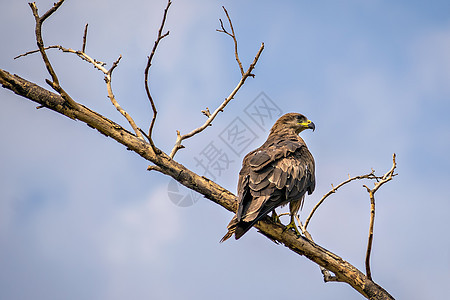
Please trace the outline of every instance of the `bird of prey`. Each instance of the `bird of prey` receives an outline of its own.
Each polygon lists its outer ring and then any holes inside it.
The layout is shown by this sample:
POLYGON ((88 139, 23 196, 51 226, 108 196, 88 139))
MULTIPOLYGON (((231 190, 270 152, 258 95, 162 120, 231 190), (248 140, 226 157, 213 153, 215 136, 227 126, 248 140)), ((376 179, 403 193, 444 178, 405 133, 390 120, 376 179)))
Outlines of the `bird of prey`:
POLYGON ((315 125, 302 114, 294 113, 287 113, 279 118, 272 127, 265 143, 260 147, 249 153, 244 157, 238 180, 238 208, 235 215, 228 225, 228 231, 221 241, 222 242, 235 235, 236 240, 241 237, 257 222, 271 211, 276 219, 275 208, 289 203, 291 220, 287 227, 293 229, 298 233, 294 218, 303 204, 305 193, 311 194, 315 187, 315 162, 304 141, 298 134, 306 129, 315 129, 315 125))

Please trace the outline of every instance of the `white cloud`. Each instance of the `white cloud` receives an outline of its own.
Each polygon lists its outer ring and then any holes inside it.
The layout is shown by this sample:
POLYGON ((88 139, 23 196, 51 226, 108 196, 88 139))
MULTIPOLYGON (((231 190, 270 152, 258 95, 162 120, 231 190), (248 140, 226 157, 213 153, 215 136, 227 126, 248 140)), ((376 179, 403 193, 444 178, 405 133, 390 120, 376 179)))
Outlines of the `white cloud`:
POLYGON ((164 255, 164 248, 180 234, 180 221, 178 215, 178 211, 168 199, 166 186, 152 189, 149 193, 148 198, 144 201, 139 201, 117 210, 110 221, 102 230, 104 235, 103 246, 106 254, 105 258, 111 267, 120 267, 124 265, 141 263, 145 264, 158 262, 164 255))

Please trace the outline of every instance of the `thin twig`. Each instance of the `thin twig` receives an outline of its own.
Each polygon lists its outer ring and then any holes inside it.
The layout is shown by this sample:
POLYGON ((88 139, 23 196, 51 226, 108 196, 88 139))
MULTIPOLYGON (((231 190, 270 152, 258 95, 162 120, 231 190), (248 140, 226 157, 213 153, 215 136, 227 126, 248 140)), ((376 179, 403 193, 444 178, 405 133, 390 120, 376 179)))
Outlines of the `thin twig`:
POLYGON ((206 109, 201 111, 206 117, 210 117, 211 115, 211 114, 208 107, 206 107, 206 109))
MULTIPOLYGON (((52 14, 63 4, 64 0, 60 0, 56 3, 54 3, 54 6, 47 11, 40 19, 41 23, 43 22, 52 14)), ((29 3, 30 7, 33 3, 29 3)), ((37 6, 36 8, 36 13, 37 11, 37 6)))
MULTIPOLYGON (((89 63, 90 63, 96 68, 105 74, 109 71, 103 67, 107 64, 105 63, 97 60, 90 57, 90 56, 83 52, 69 48, 66 48, 59 45, 51 45, 53 46, 48 46, 44 48, 45 50, 52 49, 57 49, 63 52, 76 54, 78 56, 83 60, 89 63)), ((15 59, 39 52, 39 50, 33 50, 19 55, 14 58, 15 59)))
POLYGON ((373 232, 375 213, 375 200, 373 192, 365 186, 368 189, 370 201, 370 216, 369 231, 367 247, 365 260, 366 274, 369 279, 372 280, 370 265, 370 256, 372 247, 373 237, 373 232))
POLYGON ((148 78, 149 69, 150 69, 154 55, 159 44, 162 39, 169 35, 169 31, 163 34, 163 31, 167 16, 169 8, 172 2, 168 0, 167 5, 164 11, 163 18, 159 29, 157 38, 154 43, 151 53, 148 57, 147 65, 144 72, 145 82, 145 87, 146 93, 151 105, 153 111, 153 115, 149 129, 148 135, 150 144, 154 152, 158 154, 160 150, 156 148, 152 139, 152 134, 157 114, 157 110, 153 99, 150 92, 148 78))
POLYGON ((372 281, 372 276, 370 266, 370 256, 372 247, 373 239, 373 233, 375 213, 375 200, 374 195, 377 190, 384 184, 392 180, 395 175, 394 173, 396 166, 396 155, 394 152, 393 157, 393 164, 390 170, 382 177, 381 177, 380 181, 376 182, 374 188, 370 189, 367 185, 363 185, 366 189, 369 194, 370 202, 371 203, 370 208, 370 214, 369 233, 367 247, 365 260, 366 276, 372 281))
POLYGON ((35 32, 37 45, 42 57, 46 67, 49 73, 53 81, 47 80, 46 81, 49 85, 62 96, 65 101, 74 109, 78 109, 78 103, 72 99, 64 89, 60 86, 58 78, 50 62, 46 53, 42 36, 42 25, 45 20, 49 17, 63 4, 64 0, 60 0, 52 6, 42 17, 39 17, 38 9, 35 3, 29 3, 29 5, 32 10, 33 15, 35 19, 36 26, 35 27, 35 32))
MULTIPOLYGON (((18 55, 15 57, 13 58, 16 59, 27 56, 28 55, 33 54, 41 51, 38 49, 36 50, 28 51, 28 52, 18 55)), ((60 46, 55 45, 53 46, 48 46, 43 49, 46 50, 54 48, 59 48, 60 46)))
POLYGON ((264 43, 262 43, 260 48, 253 61, 250 65, 248 69, 243 75, 239 82, 235 88, 231 93, 217 109, 211 114, 203 125, 184 135, 179 134, 179 131, 177 131, 177 139, 175 144, 171 152, 170 157, 173 158, 176 153, 179 149, 184 148, 181 144, 182 141, 195 135, 201 132, 210 125, 215 118, 226 106, 234 97, 249 76, 253 77, 254 75, 250 72, 252 72, 264 48, 264 43))
POLYGON ((120 55, 117 60, 113 63, 111 68, 108 70, 105 76, 105 80, 107 87, 108 97, 116 109, 125 117, 136 134, 140 139, 145 140, 137 125, 135 123, 131 116, 120 106, 115 97, 112 90, 111 81, 112 74, 113 70, 117 67, 122 57, 121 55, 120 55))
POLYGON ((149 165, 147 168, 148 171, 156 171, 161 172, 163 171, 162 168, 156 165, 149 165))
POLYGON ((225 7, 223 5, 222 7, 227 17, 231 31, 231 33, 228 32, 225 28, 221 19, 219 19, 220 25, 221 25, 221 29, 217 29, 216 31, 224 33, 228 35, 233 39, 235 52, 235 58, 237 62, 242 76, 244 75, 244 70, 241 62, 239 58, 238 51, 238 45, 233 26, 231 19, 225 7))
POLYGON ((253 70, 264 48, 264 43, 262 43, 260 48, 255 57, 253 61, 246 72, 244 72, 241 62, 239 58, 237 46, 237 41, 235 35, 234 30, 231 19, 225 7, 223 7, 224 10, 229 22, 232 33, 229 33, 225 28, 221 19, 219 19, 222 29, 216 31, 222 32, 232 37, 234 42, 235 48, 235 56, 237 61, 242 75, 241 79, 235 88, 231 93, 224 101, 212 114, 208 111, 202 111, 208 118, 205 123, 201 126, 195 129, 188 134, 182 135, 177 130, 177 139, 175 144, 170 154, 170 156, 172 159, 178 150, 184 148, 184 146, 180 144, 183 140, 191 137, 201 132, 209 126, 211 126, 213 121, 219 112, 223 111, 227 104, 231 101, 242 86, 245 82, 248 77, 254 77, 254 74, 251 73, 253 70))
POLYGON ((365 179, 373 179, 377 180, 381 179, 381 177, 377 177, 374 173, 376 171, 372 170, 369 174, 356 176, 354 177, 349 178, 341 183, 335 187, 332 184, 332 189, 323 196, 320 200, 314 207, 307 218, 305 222, 305 229, 306 229, 312 217, 318 208, 325 200, 327 198, 331 195, 335 193, 339 188, 346 184, 350 183, 351 181, 365 179))
POLYGON ((146 140, 150 140, 151 139, 147 136, 146 132, 145 132, 140 128, 138 128, 139 130, 142 134, 144 136, 148 139, 146 140))
POLYGON ((88 23, 86 23, 83 36, 83 40, 82 49, 81 51, 84 53, 87 51, 85 51, 86 49, 87 34, 88 32, 88 23))
MULTIPOLYGON (((111 84, 111 77, 112 71, 116 68, 122 56, 114 63, 109 71, 104 68, 104 63, 97 61, 89 57, 85 52, 88 24, 86 24, 83 37, 82 51, 77 51, 59 46, 44 47, 41 30, 42 28, 42 23, 61 6, 64 0, 60 0, 40 18, 39 16, 37 7, 35 3, 29 3, 35 18, 36 26, 36 38, 38 47, 47 69, 52 78, 52 81, 46 79, 46 82, 62 96, 67 102, 71 106, 75 109, 78 109, 78 105, 64 90, 60 85, 58 78, 50 62, 46 53, 46 50, 52 48, 56 48, 66 52, 74 53, 83 59, 91 63, 105 74, 105 79, 107 86, 108 96, 115 107, 128 121, 139 138, 144 140, 144 137, 129 114, 120 107, 113 94, 111 84)), ((16 57, 18 58, 38 51, 31 51, 16 57)))
MULTIPOLYGON (((57 49, 62 51, 63 52, 76 54, 78 56, 83 60, 89 63, 93 64, 93 66, 101 71, 106 74, 109 71, 103 67, 107 64, 105 63, 92 58, 85 53, 80 51, 69 48, 66 48, 59 45, 51 45, 53 46, 48 46, 44 48, 44 50, 53 49, 57 49)), ((35 53, 40 52, 40 50, 32 50, 14 57, 14 59, 16 59, 35 53)))

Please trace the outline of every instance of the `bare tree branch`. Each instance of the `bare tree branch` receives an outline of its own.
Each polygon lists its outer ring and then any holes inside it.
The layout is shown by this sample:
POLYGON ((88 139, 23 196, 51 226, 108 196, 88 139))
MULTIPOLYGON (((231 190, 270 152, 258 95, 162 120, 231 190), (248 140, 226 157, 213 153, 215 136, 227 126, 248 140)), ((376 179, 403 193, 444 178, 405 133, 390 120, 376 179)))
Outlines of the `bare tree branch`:
POLYGON ((245 82, 248 77, 254 77, 254 73, 253 75, 252 72, 255 67, 264 48, 264 43, 261 44, 260 48, 255 57, 253 61, 250 65, 246 72, 244 72, 241 62, 239 58, 237 46, 237 41, 235 35, 234 30, 231 19, 227 11, 223 5, 222 7, 225 13, 229 22, 232 33, 229 33, 224 27, 221 19, 218 20, 220 21, 222 30, 217 29, 217 31, 222 32, 232 37, 234 42, 235 48, 235 56, 239 66, 240 71, 242 76, 239 82, 235 88, 231 93, 217 109, 211 114, 208 108, 206 110, 202 110, 202 113, 208 117, 205 123, 201 126, 186 134, 182 135, 177 130, 177 139, 175 144, 170 154, 170 157, 173 158, 178 150, 184 148, 182 141, 195 135, 201 132, 209 126, 211 126, 213 121, 220 111, 221 113, 227 105, 234 97, 239 90, 245 82))
POLYGON ((373 231, 375 215, 375 201, 374 196, 371 190, 368 189, 370 200, 370 214, 369 231, 365 261, 366 275, 369 279, 373 280, 372 279, 370 264, 370 256, 372 247, 373 237, 373 231))
POLYGON ((36 25, 35 30, 36 39, 38 48, 44 61, 46 67, 48 71, 52 78, 52 81, 46 80, 47 83, 64 98, 69 105, 76 109, 78 105, 68 94, 64 89, 60 86, 58 78, 51 64, 45 51, 44 45, 42 37, 42 25, 45 20, 52 14, 63 4, 64 0, 60 0, 40 18, 39 16, 38 9, 35 3, 29 3, 29 5, 32 10, 36 25))
MULTIPOLYGON (((40 19, 41 23, 43 22, 52 14, 63 4, 64 0, 60 0, 56 3, 54 3, 53 7, 46 12, 40 19)), ((29 3, 30 6, 35 3, 29 3)), ((36 14, 37 12, 37 7, 36 9, 36 14)))
POLYGON ((369 233, 367 247, 365 260, 366 274, 369 279, 372 280, 371 270, 370 265, 370 256, 372 247, 373 237, 373 233, 375 213, 375 199, 374 195, 377 190, 384 184, 392 180, 395 175, 394 173, 396 166, 396 155, 394 152, 393 157, 393 164, 391 169, 382 177, 380 181, 376 182, 374 188, 370 189, 367 185, 362 185, 366 188, 369 195, 371 205, 370 214, 369 233))
POLYGON ((107 72, 105 76, 105 80, 107 87, 108 97, 114 106, 127 120, 133 129, 137 136, 143 140, 144 140, 144 138, 141 132, 140 128, 138 128, 132 117, 120 106, 115 97, 112 90, 111 79, 113 70, 117 67, 120 60, 121 60, 122 56, 120 55, 118 59, 114 62, 112 66, 107 72))
MULTIPOLYGON (((36 50, 32 50, 22 54, 18 55, 15 57, 13 58, 16 59, 27 56, 28 55, 33 54, 41 51, 38 49, 36 50)), ((44 48, 44 50, 46 50, 54 48, 59 48, 59 46, 55 46, 57 45, 53 46, 49 46, 44 48)))
POLYGON ((209 118, 211 115, 211 114, 208 107, 206 107, 206 109, 201 111, 205 116, 209 118))
POLYGON ((234 97, 249 76, 253 76, 252 72, 264 48, 264 43, 262 43, 260 48, 253 61, 246 72, 244 74, 238 84, 228 97, 224 101, 208 118, 205 123, 201 126, 195 129, 189 133, 182 135, 178 132, 177 137, 176 143, 171 152, 170 157, 173 158, 176 153, 179 149, 184 148, 181 144, 182 141, 195 135, 201 132, 209 126, 218 114, 219 112, 223 111, 226 106, 234 97))
POLYGON ((148 136, 150 145, 157 154, 160 150, 156 148, 152 139, 152 135, 153 129, 156 119, 157 114, 157 110, 153 99, 150 92, 148 78, 149 70, 151 66, 153 57, 154 57, 157 48, 159 44, 162 39, 169 35, 169 31, 163 34, 163 31, 167 16, 168 11, 170 6, 172 2, 168 0, 167 5, 164 11, 163 18, 160 27, 158 31, 158 35, 153 47, 151 53, 148 57, 147 65, 144 72, 145 82, 145 89, 153 111, 153 115, 149 129, 148 136))
POLYGON ((361 175, 349 178, 341 183, 335 187, 332 184, 332 189, 324 195, 314 207, 311 211, 308 217, 307 217, 304 225, 305 229, 306 229, 312 217, 318 208, 325 200, 327 198, 331 195, 335 193, 339 188, 355 180, 368 179, 373 179, 377 180, 382 178, 381 177, 377 177, 374 173, 375 172, 372 168, 372 170, 370 173, 365 175, 361 175))
MULTIPOLYGON (((107 63, 99 61, 91 57, 85 53, 81 51, 63 47, 64 46, 56 45, 51 45, 53 46, 48 46, 44 48, 45 50, 52 49, 57 49, 63 52, 75 54, 83 60, 87 62, 92 64, 95 68, 101 71, 105 74, 109 71, 105 68, 106 64, 107 63)), ((35 53, 39 52, 39 50, 33 50, 19 55, 14 58, 15 59, 16 59, 35 53)))
MULTIPOLYGON (((368 242, 365 261, 366 270, 366 274, 369 279, 372 279, 370 268, 370 256, 373 238, 373 231, 375 212, 375 202, 374 193, 385 183, 391 180, 395 176, 394 172, 396 167, 395 152, 393 155, 393 166, 387 173, 382 176, 376 176, 373 169, 369 174, 352 177, 346 180, 335 187, 332 184, 332 190, 325 194, 312 210, 310 214, 307 218, 304 226, 302 223, 298 215, 295 216, 299 225, 298 226, 302 233, 305 236, 312 241, 312 237, 306 229, 307 225, 314 213, 327 197, 336 192, 342 186, 355 180, 366 179, 376 180, 374 189, 370 189, 365 185, 363 185, 367 190, 369 194, 371 205, 368 242)), ((320 267, 325 282, 332 281, 340 281, 337 277, 331 275, 330 272, 322 267, 320 267)), ((278 216, 289 215, 289 213, 283 213, 278 216)))
POLYGON ((88 30, 88 23, 86 23, 84 31, 83 38, 82 48, 81 52, 85 53, 86 47, 87 36, 88 30))
POLYGON ((238 45, 234 30, 231 19, 225 7, 223 5, 222 7, 227 17, 231 31, 231 33, 228 32, 225 28, 221 19, 219 19, 220 25, 221 25, 221 29, 217 29, 216 31, 224 33, 228 35, 233 39, 234 45, 235 58, 237 62, 242 76, 244 75, 244 70, 238 54, 238 45))
MULTIPOLYGON (((122 114, 126 119, 130 125, 137 136, 143 140, 144 140, 144 136, 141 131, 136 124, 131 116, 120 106, 113 93, 111 81, 112 77, 112 71, 117 67, 119 62, 122 57, 120 54, 119 58, 114 62, 109 70, 104 67, 105 63, 96 60, 91 57, 85 53, 81 51, 74 50, 70 48, 66 48, 59 45, 47 46, 46 49, 58 49, 66 53, 71 53, 75 54, 83 60, 93 65, 97 69, 105 74, 105 82, 107 86, 108 97, 118 112, 122 114)), ((16 58, 22 57, 30 54, 38 52, 38 50, 33 50, 20 55, 15 57, 16 58)))

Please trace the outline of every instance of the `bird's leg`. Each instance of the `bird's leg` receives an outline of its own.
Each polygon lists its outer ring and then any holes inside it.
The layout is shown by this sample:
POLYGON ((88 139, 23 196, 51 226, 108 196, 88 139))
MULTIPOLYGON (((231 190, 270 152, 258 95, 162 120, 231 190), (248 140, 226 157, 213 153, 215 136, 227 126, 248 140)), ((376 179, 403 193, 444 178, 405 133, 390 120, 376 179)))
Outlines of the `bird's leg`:
POLYGON ((290 223, 286 226, 285 230, 291 229, 295 230, 293 231, 298 235, 296 236, 301 236, 301 234, 295 222, 295 215, 293 214, 291 214, 291 219, 290 223))
POLYGON ((280 223, 280 220, 277 214, 276 213, 275 209, 272 210, 271 218, 274 223, 280 223))
POLYGON ((285 230, 289 229, 293 229, 299 238, 301 235, 295 222, 295 216, 297 215, 303 200, 303 197, 297 200, 289 202, 290 212, 291 222, 287 225, 285 230))

